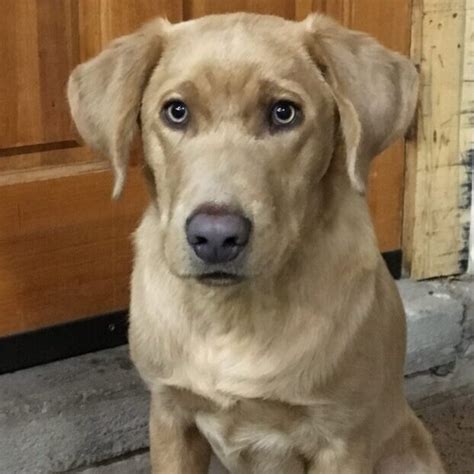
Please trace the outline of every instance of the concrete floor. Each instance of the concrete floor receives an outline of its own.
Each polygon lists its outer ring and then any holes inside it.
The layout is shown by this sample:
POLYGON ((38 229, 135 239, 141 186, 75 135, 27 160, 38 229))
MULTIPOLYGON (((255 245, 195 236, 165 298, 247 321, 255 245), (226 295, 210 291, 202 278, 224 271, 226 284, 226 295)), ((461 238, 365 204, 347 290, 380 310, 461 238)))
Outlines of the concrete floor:
MULTIPOLYGON (((81 474, 149 474, 150 472, 149 458, 148 453, 142 453, 135 456, 99 466, 90 468, 84 470, 74 471, 74 473, 81 474)), ((214 456, 211 461, 211 465, 209 470, 209 474, 227 474, 227 472, 214 456)))
MULTIPOLYGON (((434 405, 419 409, 418 413, 433 435, 436 444, 444 461, 448 474, 474 474, 474 394, 455 397, 434 405)), ((78 471, 83 474, 149 474, 149 468, 148 453, 142 453, 135 456, 105 465, 78 471)), ((214 458, 209 474, 225 474, 226 472, 214 458)))
POLYGON ((462 396, 419 410, 418 414, 433 434, 434 440, 445 463, 448 474, 474 474, 474 394, 466 396, 462 396))
MULTIPOLYGON (((137 474, 149 472, 148 456, 145 451, 148 441, 147 429, 149 394, 130 362, 127 347, 118 347, 0 376, 0 474, 33 474, 69 472, 84 472, 85 466, 96 466, 85 471, 91 474, 137 474), (142 453, 132 457, 127 453, 142 453)), ((450 469, 455 474, 474 473, 474 358, 458 360, 452 371, 443 376, 428 372, 406 378, 406 392, 409 399, 431 428, 450 469), (447 399, 448 394, 457 393, 457 398, 447 399)), ((220 474, 218 467, 213 467, 212 474, 220 474)))

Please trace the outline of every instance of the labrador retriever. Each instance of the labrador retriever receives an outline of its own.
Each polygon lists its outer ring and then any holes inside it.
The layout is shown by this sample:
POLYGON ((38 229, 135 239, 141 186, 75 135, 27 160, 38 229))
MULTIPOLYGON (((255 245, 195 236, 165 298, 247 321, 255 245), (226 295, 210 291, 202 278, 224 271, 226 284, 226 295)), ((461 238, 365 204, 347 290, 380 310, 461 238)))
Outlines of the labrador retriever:
POLYGON ((115 173, 114 197, 119 196, 125 181, 130 144, 135 134, 141 133, 152 200, 135 235, 135 261, 133 270, 129 336, 131 356, 151 392, 150 440, 153 473, 198 474, 207 472, 211 447, 232 474, 361 474, 433 474, 445 472, 427 431, 408 406, 403 391, 405 315, 397 289, 379 253, 364 194, 370 160, 404 134, 411 121, 417 100, 417 72, 409 60, 387 49, 365 34, 349 30, 316 13, 299 23, 276 17, 241 13, 210 16, 173 25, 160 18, 115 41, 99 55, 74 69, 67 88, 73 118, 86 143, 109 157, 115 173))

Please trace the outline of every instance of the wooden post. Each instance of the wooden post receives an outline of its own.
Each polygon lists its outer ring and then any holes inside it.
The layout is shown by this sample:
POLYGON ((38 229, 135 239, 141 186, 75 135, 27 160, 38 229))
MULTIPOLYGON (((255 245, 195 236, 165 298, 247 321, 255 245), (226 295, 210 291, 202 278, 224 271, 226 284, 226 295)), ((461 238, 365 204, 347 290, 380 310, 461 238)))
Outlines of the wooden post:
POLYGON ((463 69, 465 50, 466 19, 472 16, 472 0, 414 0, 412 22, 412 57, 419 67, 421 77, 420 100, 415 138, 407 143, 407 163, 404 214, 403 244, 406 268, 412 278, 418 279, 462 273, 466 270, 470 213, 470 164, 466 158, 466 143, 473 140, 469 130, 462 116, 462 106, 469 97, 467 87, 463 92, 463 69))
POLYGON ((466 0, 466 23, 464 39, 463 79, 462 88, 460 129, 460 149, 463 161, 469 168, 468 178, 463 195, 465 207, 471 207, 470 237, 469 250, 469 269, 470 273, 474 273, 474 191, 473 183, 474 163, 474 0, 466 0))

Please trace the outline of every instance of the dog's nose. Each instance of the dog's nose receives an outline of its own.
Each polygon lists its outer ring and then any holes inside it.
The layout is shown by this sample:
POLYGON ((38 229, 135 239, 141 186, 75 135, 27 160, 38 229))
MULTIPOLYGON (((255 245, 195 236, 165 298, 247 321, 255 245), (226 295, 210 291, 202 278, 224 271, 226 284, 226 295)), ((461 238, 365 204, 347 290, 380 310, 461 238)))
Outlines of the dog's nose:
POLYGON ((190 216, 186 224, 186 231, 187 241, 199 258, 206 263, 213 264, 229 262, 238 256, 248 243, 251 229, 251 224, 249 220, 240 214, 228 212, 224 209, 220 210, 213 209, 208 212, 204 209, 190 216))

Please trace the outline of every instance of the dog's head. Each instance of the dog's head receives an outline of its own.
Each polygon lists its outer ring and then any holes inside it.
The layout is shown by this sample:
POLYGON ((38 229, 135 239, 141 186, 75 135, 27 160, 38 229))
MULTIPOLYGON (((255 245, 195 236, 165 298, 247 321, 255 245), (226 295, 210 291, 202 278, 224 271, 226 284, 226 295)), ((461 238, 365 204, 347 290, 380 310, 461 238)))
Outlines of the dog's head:
POLYGON ((386 49, 366 35, 347 30, 324 16, 314 15, 299 23, 268 16, 235 14, 207 17, 175 25, 160 19, 146 25, 136 33, 120 38, 95 58, 77 67, 69 81, 68 94, 75 123, 86 142, 110 157, 115 174, 114 196, 119 196, 125 181, 130 142, 140 127, 147 166, 160 219, 159 231, 166 263, 174 274, 212 283, 231 283, 257 274, 277 272, 287 256, 308 237, 308 229, 316 226, 324 200, 324 183, 332 166, 339 170, 345 192, 360 193, 364 191, 370 159, 403 134, 413 115, 417 94, 417 73, 408 59, 386 49))

